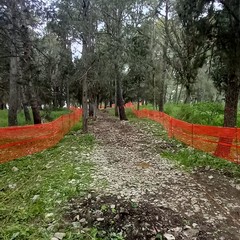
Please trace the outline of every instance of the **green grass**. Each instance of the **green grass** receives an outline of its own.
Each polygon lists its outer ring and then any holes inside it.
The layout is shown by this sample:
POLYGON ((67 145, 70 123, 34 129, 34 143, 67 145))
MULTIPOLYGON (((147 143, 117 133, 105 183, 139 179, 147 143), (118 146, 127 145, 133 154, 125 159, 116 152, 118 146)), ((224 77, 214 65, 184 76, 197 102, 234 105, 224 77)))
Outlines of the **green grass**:
MULTIPOLYGON (((61 229, 64 225, 62 219, 64 213, 64 209, 69 199, 76 197, 84 196, 89 190, 89 185, 92 181, 91 177, 94 167, 86 158, 87 153, 91 151, 94 145, 95 141, 92 135, 82 135, 71 132, 56 146, 50 149, 34 155, 26 157, 0 165, 0 240, 7 240, 14 239, 18 240, 33 239, 50 239, 55 232, 63 230, 67 235, 65 239, 88 239, 83 236, 82 238, 72 238, 73 234, 71 229, 61 229)), ((78 124, 73 130, 79 130, 82 124, 78 124)))
POLYGON ((187 170, 191 170, 196 168, 205 167, 210 167, 213 169, 222 171, 228 175, 235 177, 240 179, 240 165, 215 157, 209 154, 192 148, 185 145, 174 139, 169 139, 166 132, 160 124, 151 120, 147 119, 142 119, 136 118, 134 114, 132 113, 131 109, 127 109, 128 117, 130 122, 131 122, 138 127, 145 130, 147 132, 152 133, 156 137, 162 139, 173 146, 173 151, 166 150, 160 153, 163 157, 174 161, 178 164, 182 166, 187 170))
MULTIPOLYGON (((66 114, 70 113, 70 110, 66 109, 58 109, 60 110, 55 110, 50 112, 48 111, 41 111, 41 115, 45 120, 46 121, 50 121, 54 120, 63 115, 66 114)), ((7 127, 8 125, 8 110, 0 110, 0 127, 7 127)), ((19 111, 21 112, 18 112, 18 125, 21 126, 31 124, 33 124, 33 119, 32 121, 27 123, 25 120, 24 112, 23 111, 19 111)), ((31 114, 31 111, 30 112, 31 114)), ((32 116, 31 117, 32 119, 32 116)))
MULTIPOLYGON (((191 123, 204 125, 217 126, 223 126, 224 114, 224 105, 220 103, 202 102, 201 103, 189 104, 181 104, 183 103, 178 104, 168 103, 164 105, 164 112, 169 115, 177 119, 178 119, 191 123)), ((145 108, 151 110, 153 110, 153 105, 149 104, 147 105, 141 106, 141 109, 145 108)), ((238 119, 237 126, 240 126, 240 111, 238 114, 238 119)))

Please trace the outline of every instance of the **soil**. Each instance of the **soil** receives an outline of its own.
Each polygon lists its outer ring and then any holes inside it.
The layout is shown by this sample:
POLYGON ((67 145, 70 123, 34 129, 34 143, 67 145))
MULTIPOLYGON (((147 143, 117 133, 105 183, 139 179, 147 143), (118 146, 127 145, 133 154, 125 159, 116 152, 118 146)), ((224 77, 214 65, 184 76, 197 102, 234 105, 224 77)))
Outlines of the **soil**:
POLYGON ((160 156, 161 149, 172 151, 174 146, 162 140, 126 121, 120 121, 104 112, 100 112, 97 119, 89 127, 90 132, 96 137, 98 143, 88 159, 96 165, 96 171, 93 176, 92 191, 86 198, 73 199, 69 204, 69 209, 66 215, 67 221, 77 226, 83 231, 90 228, 95 227, 99 230, 98 237, 104 239, 120 239, 119 234, 128 240, 146 239, 198 239, 240 240, 240 195, 239 184, 235 183, 233 179, 218 172, 204 169, 190 173, 186 172, 178 167, 172 162, 160 156))

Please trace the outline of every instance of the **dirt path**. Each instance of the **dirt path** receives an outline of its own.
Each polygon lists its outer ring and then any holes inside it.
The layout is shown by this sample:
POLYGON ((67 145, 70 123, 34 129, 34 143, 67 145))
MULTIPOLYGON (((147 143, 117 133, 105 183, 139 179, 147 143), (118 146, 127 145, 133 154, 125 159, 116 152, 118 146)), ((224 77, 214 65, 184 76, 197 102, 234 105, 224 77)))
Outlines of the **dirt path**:
POLYGON ((95 192, 95 200, 88 201, 85 206, 94 208, 100 214, 98 217, 99 227, 105 228, 110 226, 105 222, 112 218, 114 223, 119 225, 111 228, 114 230, 119 231, 124 235, 126 239, 163 239, 156 234, 160 233, 165 236, 165 239, 206 239, 235 240, 240 239, 240 193, 226 177, 218 175, 214 173, 208 174, 190 174, 180 170, 169 161, 160 157, 158 153, 159 148, 166 148, 165 143, 157 139, 127 122, 121 122, 105 113, 101 112, 96 122, 90 125, 90 130, 95 136, 98 143, 90 159, 97 165, 98 170, 94 177, 94 182, 92 186, 95 192), (134 212, 120 208, 116 209, 119 214, 110 213, 100 213, 97 207, 99 201, 104 204, 114 207, 122 206, 129 209, 129 203, 135 209, 134 212), (102 184, 107 181, 106 187, 102 187, 102 184))

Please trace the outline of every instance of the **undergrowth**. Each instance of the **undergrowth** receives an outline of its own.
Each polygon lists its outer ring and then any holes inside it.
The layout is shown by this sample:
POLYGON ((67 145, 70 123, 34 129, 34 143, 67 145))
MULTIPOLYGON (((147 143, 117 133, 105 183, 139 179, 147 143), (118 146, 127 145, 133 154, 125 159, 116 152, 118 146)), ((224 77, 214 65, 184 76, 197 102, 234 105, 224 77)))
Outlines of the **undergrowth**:
MULTIPOLYGON (((71 230, 62 229, 64 225, 61 220, 64 213, 64 208, 69 199, 76 197, 83 196, 89 191, 89 185, 92 181, 91 174, 94 169, 93 165, 86 157, 92 149, 94 145, 94 139, 92 135, 80 135, 79 133, 71 132, 56 146, 43 152, 5 163, 0 165, 0 240, 8 240, 12 239, 21 240, 27 239, 31 240, 42 239, 51 239, 54 233, 63 230, 66 234, 65 239, 73 239, 71 230)), ((80 123, 74 127, 75 131, 81 128, 80 123)), ((88 239, 84 237, 75 239, 88 239)))

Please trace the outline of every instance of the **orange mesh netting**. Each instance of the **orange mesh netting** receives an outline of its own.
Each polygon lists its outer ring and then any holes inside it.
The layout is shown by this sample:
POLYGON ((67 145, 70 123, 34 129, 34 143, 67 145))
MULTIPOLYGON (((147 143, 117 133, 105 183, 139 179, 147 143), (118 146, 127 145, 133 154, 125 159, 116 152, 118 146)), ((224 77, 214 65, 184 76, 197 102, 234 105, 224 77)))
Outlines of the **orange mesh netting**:
POLYGON ((52 122, 41 124, 36 125, 20 126, 14 127, 0 128, 0 163, 6 162, 11 160, 32 154, 43 150, 53 146, 58 143, 69 130, 81 119, 82 109, 71 108, 72 112, 70 114, 64 115, 52 122))
POLYGON ((212 126, 206 126, 202 125, 192 124, 173 118, 166 114, 161 112, 146 109, 137 111, 138 110, 132 109, 135 115, 141 118, 148 118, 155 121, 160 123, 168 133, 169 137, 173 137, 182 142, 192 147, 203 151, 209 153, 218 157, 223 158, 236 163, 240 163, 239 157, 240 147, 240 128, 231 128, 212 126))

